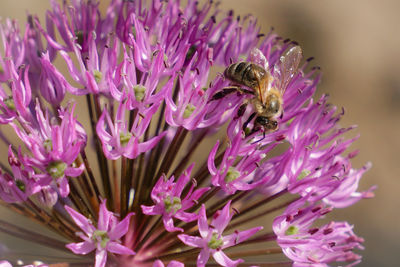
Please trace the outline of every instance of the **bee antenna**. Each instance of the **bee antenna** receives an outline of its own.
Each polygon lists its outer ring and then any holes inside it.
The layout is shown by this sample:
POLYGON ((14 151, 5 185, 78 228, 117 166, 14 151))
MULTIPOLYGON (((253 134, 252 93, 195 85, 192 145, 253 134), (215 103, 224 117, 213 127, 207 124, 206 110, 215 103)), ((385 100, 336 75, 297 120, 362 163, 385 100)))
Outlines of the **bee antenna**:
POLYGON ((297 46, 300 44, 296 41, 292 41, 291 43, 297 46))
POLYGON ((257 35, 257 38, 260 38, 265 36, 265 34, 261 33, 257 35))
POLYGON ((309 62, 313 60, 314 58, 315 57, 310 57, 305 60, 308 62, 309 62))
POLYGON ((233 64, 233 58, 231 57, 229 58, 230 64, 233 64))
POLYGON ((288 39, 286 39, 282 42, 284 43, 288 43, 290 41, 289 37, 288 39))

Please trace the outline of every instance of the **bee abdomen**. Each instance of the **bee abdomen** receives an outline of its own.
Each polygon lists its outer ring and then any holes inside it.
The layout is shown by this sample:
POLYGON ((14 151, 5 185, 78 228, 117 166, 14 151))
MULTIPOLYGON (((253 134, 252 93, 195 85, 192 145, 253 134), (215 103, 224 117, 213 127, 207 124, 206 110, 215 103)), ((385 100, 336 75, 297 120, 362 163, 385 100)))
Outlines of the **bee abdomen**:
POLYGON ((234 82, 248 87, 253 89, 257 87, 259 82, 266 74, 265 70, 261 67, 253 63, 249 62, 240 62, 229 65, 225 70, 224 74, 226 78, 234 82))

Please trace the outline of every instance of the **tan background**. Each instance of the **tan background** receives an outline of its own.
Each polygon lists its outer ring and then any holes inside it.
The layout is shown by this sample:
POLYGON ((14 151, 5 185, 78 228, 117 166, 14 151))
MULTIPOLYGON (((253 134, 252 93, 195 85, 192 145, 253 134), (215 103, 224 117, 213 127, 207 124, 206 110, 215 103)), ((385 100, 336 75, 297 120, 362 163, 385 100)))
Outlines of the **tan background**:
MULTIPOLYGON (((375 199, 363 201, 347 209, 336 211, 337 220, 346 220, 355 225, 355 232, 366 239, 365 244, 366 250, 362 252, 364 259, 360 266, 399 266, 400 258, 399 200, 400 170, 399 152, 400 146, 400 74, 399 70, 400 54, 399 16, 400 1, 394 0, 379 1, 347 0, 287 0, 283 1, 273 0, 222 0, 223 9, 233 9, 239 14, 244 15, 251 13, 258 17, 263 31, 267 32, 272 25, 281 36, 297 40, 303 48, 306 57, 316 56, 315 64, 321 66, 324 74, 322 82, 319 87, 319 94, 328 92, 331 96, 331 102, 340 107, 345 107, 346 114, 342 122, 343 127, 358 123, 357 132, 361 133, 361 137, 352 148, 358 148, 362 151, 354 161, 354 167, 360 167, 368 161, 372 161, 373 167, 363 178, 360 187, 365 190, 375 183, 378 187, 375 199)), ((22 22, 27 12, 39 15, 42 21, 45 10, 49 5, 47 0, 0 0, 0 16, 16 18, 22 22)), ((9 245, 14 240, 0 234, 0 240, 13 248, 33 247, 25 242, 9 245)), ((7 216, 12 220, 20 219, 2 211, 2 216, 7 216)), ((48 250, 40 254, 49 254, 48 250)))

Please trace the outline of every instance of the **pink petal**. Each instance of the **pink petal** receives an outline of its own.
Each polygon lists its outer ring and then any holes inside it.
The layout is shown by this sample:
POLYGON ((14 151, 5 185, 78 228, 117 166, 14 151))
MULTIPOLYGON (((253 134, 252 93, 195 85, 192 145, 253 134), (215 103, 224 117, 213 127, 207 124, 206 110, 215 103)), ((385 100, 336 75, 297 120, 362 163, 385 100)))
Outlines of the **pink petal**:
POLYGON ((219 233, 221 234, 226 227, 230 221, 233 215, 233 214, 229 215, 230 205, 231 201, 229 201, 221 211, 218 217, 212 221, 211 225, 215 227, 218 232, 219 233))
POLYGON ((12 267, 12 265, 7 261, 0 261, 0 267, 12 267))
POLYGON ((194 213, 189 213, 181 211, 179 211, 173 216, 176 218, 182 221, 186 222, 190 222, 195 221, 198 217, 198 215, 194 213))
POLYGON ((239 233, 236 232, 230 235, 226 236, 223 237, 224 245, 223 243, 222 249, 232 246, 233 246, 246 240, 253 235, 259 231, 263 229, 263 227, 255 227, 253 228, 245 231, 237 232, 239 233))
POLYGON ((195 236, 191 236, 184 234, 179 234, 178 237, 182 242, 189 246, 196 247, 203 247, 203 244, 204 242, 202 238, 195 236))
POLYGON ((113 228, 112 228, 108 234, 111 240, 117 240, 119 239, 126 234, 129 228, 130 220, 131 216, 135 214, 133 213, 129 213, 126 217, 113 228))
POLYGON ((231 260, 222 250, 216 251, 218 252, 213 253, 213 257, 217 263, 218 263, 223 266, 227 266, 231 267, 236 266, 244 260, 240 259, 239 259, 235 261, 231 260))
POLYGON ((153 263, 153 267, 165 267, 165 265, 161 262, 163 261, 157 260, 153 263))
POLYGON ((206 249, 201 250, 201 251, 198 256, 197 261, 197 267, 204 267, 208 261, 210 254, 210 252, 208 248, 206 249))
POLYGON ((71 243, 66 245, 66 247, 76 254, 80 254, 84 255, 92 251, 96 248, 94 244, 94 243, 89 242, 85 241, 86 242, 75 243, 71 243))
POLYGON ((68 195, 70 191, 69 184, 68 185, 68 180, 65 176, 61 178, 59 178, 60 180, 58 182, 60 195, 63 197, 69 196, 68 195))
MULTIPOLYGON (((155 144, 156 146, 160 140, 165 136, 167 132, 165 131, 159 135, 145 142, 139 144, 138 149, 138 154, 145 152, 154 148, 155 144)), ((137 156, 138 155, 134 156, 137 157, 137 156)))
POLYGON ((203 203, 202 206, 199 212, 198 224, 199 230, 200 235, 204 238, 207 238, 210 233, 211 235, 211 231, 209 228, 207 221, 206 213, 205 209, 205 205, 203 203))
POLYGON ((178 261, 174 261, 174 260, 170 262, 167 266, 168 267, 184 267, 184 264, 178 261))
POLYGON ((66 210, 70 215, 74 221, 78 226, 80 228, 87 234, 90 236, 91 236, 94 230, 94 228, 88 219, 73 209, 66 205, 64 206, 66 210))
POLYGON ((107 245, 106 249, 110 252, 113 253, 125 255, 135 255, 136 253, 130 249, 118 243, 114 242, 108 242, 107 245))
POLYGON ((104 267, 106 265, 107 259, 107 251, 105 250, 96 250, 95 263, 95 267, 104 267))
POLYGON ((99 211, 98 225, 97 228, 99 230, 108 231, 109 221, 110 223, 111 216, 113 216, 112 213, 107 210, 106 204, 106 200, 105 200, 101 203, 99 211))
POLYGON ((144 214, 149 215, 154 215, 161 214, 163 211, 164 210, 159 207, 161 206, 149 206, 141 205, 142 211, 144 214))
POLYGON ((64 173, 65 173, 66 176, 75 177, 79 176, 80 175, 81 175, 85 168, 84 164, 81 164, 78 168, 68 167, 67 168, 64 173))
POLYGON ((214 159, 219 146, 219 141, 218 139, 215 145, 211 151, 208 157, 208 168, 211 175, 217 175, 218 171, 215 165, 214 159))
POLYGON ((163 221, 165 228, 168 232, 180 231, 183 232, 183 229, 178 227, 175 227, 174 224, 172 217, 171 217, 167 215, 168 216, 163 216, 163 221))

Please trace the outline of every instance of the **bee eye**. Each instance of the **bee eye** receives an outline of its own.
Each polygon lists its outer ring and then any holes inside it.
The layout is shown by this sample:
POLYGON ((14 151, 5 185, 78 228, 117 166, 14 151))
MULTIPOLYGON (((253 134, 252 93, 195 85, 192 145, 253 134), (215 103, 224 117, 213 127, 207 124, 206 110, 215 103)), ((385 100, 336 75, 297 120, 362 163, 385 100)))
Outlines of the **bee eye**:
POLYGON ((274 120, 271 120, 267 126, 268 129, 272 130, 276 130, 278 127, 278 122, 274 120))

